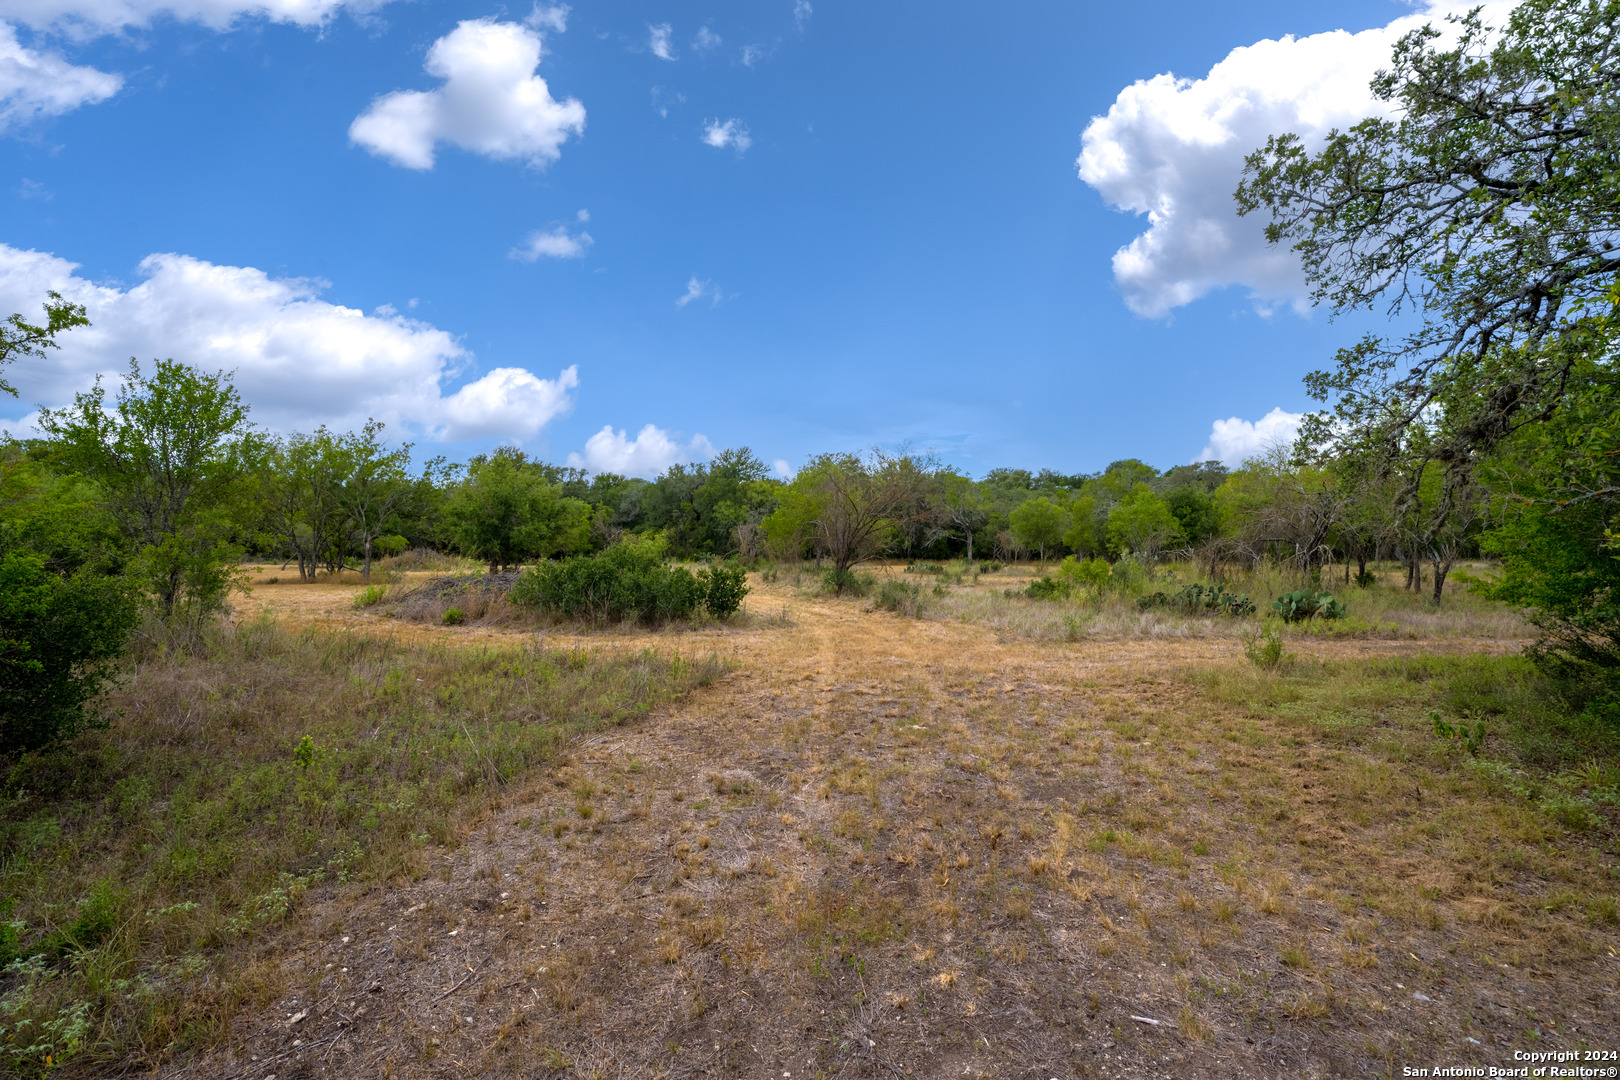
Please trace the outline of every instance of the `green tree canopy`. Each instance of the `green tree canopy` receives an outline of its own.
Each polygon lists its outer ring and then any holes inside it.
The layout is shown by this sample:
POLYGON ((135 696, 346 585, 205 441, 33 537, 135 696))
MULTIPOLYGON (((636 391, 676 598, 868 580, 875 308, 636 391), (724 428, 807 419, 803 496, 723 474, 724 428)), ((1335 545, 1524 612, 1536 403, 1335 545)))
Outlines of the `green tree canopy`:
POLYGON ((1183 540, 1180 526, 1167 504, 1145 483, 1139 483, 1116 504, 1107 517, 1106 532, 1108 540, 1117 550, 1128 551, 1151 564, 1165 548, 1183 540))
POLYGON ((971 564, 974 559, 974 532, 989 521, 989 511, 984 496, 971 478, 945 469, 935 474, 929 486, 929 497, 932 503, 937 527, 943 535, 962 539, 965 544, 967 561, 971 564))
POLYGON ((580 501, 563 496, 560 485, 551 481, 519 451, 503 447, 486 457, 475 458, 469 465, 466 478, 452 493, 444 510, 449 528, 463 554, 488 563, 492 573, 534 559, 584 551, 589 547, 590 509, 580 501))
POLYGON ((133 552, 136 572, 166 622, 181 618, 193 628, 224 605, 242 549, 234 542, 250 521, 250 477, 263 448, 236 390, 225 373, 207 374, 173 360, 157 361, 149 378, 133 360, 110 410, 99 379, 92 390, 77 395, 71 408, 42 411, 38 425, 54 439, 54 452, 64 466, 95 481, 133 552))
POLYGON ((893 531, 892 515, 913 503, 925 488, 932 469, 915 456, 873 450, 869 455, 823 454, 806 463, 783 494, 778 509, 764 520, 764 529, 774 544, 811 543, 833 562, 835 588, 842 590, 851 567, 873 557, 889 540, 893 531))
POLYGON ((398 515, 415 492, 409 471, 411 443, 390 450, 380 442, 384 424, 370 419, 360 432, 344 436, 337 445, 344 459, 345 476, 338 493, 338 501, 362 558, 362 581, 369 581, 374 548, 379 538, 394 525, 398 515))
POLYGON ((1577 364, 1594 354, 1593 318, 1612 310, 1620 250, 1620 0, 1524 0, 1494 35, 1475 11, 1456 19, 1461 37, 1453 48, 1440 47, 1440 31, 1428 26, 1404 36, 1371 88, 1395 113, 1332 133, 1321 150, 1311 154, 1296 135, 1279 134, 1249 157, 1237 196, 1240 212, 1267 211, 1269 240, 1293 244, 1317 302, 1342 312, 1385 302, 1392 315, 1414 308, 1413 329, 1394 340, 1371 335, 1338 353, 1335 368, 1309 376, 1308 389, 1333 409, 1315 416, 1302 433, 1302 443, 1350 453, 1395 457, 1413 453, 1442 462, 1450 475, 1469 473, 1489 450, 1521 426, 1552 415, 1577 364), (1412 446, 1411 429, 1427 429, 1412 446))
POLYGON ((1009 513, 1009 526, 1021 545, 1038 552, 1043 565, 1047 551, 1058 547, 1069 524, 1069 516, 1063 506, 1044 495, 1023 502, 1009 513))

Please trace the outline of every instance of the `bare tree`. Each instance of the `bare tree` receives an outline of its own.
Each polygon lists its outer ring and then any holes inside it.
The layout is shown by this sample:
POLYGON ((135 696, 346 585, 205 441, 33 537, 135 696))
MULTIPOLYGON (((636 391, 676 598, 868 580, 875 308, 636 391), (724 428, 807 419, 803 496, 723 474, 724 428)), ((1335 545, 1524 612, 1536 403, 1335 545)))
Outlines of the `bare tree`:
POLYGON ((824 454, 814 458, 802 471, 815 500, 809 521, 818 546, 833 563, 835 589, 842 592, 850 568, 873 557, 885 546, 893 532, 893 517, 917 499, 929 474, 925 462, 909 454, 891 455, 876 449, 865 457, 851 454, 824 454))

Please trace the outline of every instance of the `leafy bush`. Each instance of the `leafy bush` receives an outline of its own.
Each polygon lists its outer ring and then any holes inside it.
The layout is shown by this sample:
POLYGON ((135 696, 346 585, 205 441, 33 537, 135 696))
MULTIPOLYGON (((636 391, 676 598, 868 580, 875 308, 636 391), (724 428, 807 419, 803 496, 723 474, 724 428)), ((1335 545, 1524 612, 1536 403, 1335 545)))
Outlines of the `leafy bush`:
MULTIPOLYGON (((1068 581, 1047 576, 1043 576, 1030 582, 1022 594, 1033 599, 1051 600, 1064 599, 1070 595, 1071 586, 1068 581)), ((1009 595, 1018 595, 1014 591, 1008 590, 1009 595)))
POLYGON ((136 625, 136 604, 123 581, 82 571, 68 578, 50 571, 40 556, 15 552, 0 558, 0 753, 11 755, 39 749, 69 738, 98 723, 88 708, 114 673, 114 667, 136 625))
POLYGON ((354 596, 353 605, 356 609, 360 609, 372 606, 383 600, 387 591, 386 587, 381 585, 371 585, 363 588, 354 596))
POLYGON ((945 574, 945 567, 939 563, 929 562, 914 562, 904 568, 904 573, 919 574, 945 574))
POLYGON ((1354 583, 1359 588, 1365 589, 1373 587, 1377 582, 1377 575, 1371 571, 1361 570, 1354 575, 1354 583))
POLYGON ((1072 555, 1064 558, 1059 566, 1059 573, 1072 584, 1100 588, 1108 582, 1111 571, 1109 564, 1101 558, 1077 559, 1072 555))
POLYGON ((460 608, 449 608, 443 614, 441 618, 442 625, 453 626, 461 625, 465 620, 465 614, 460 608))
POLYGON ((1333 597, 1331 593, 1306 590, 1296 590, 1284 594, 1272 604, 1272 609, 1287 623, 1305 622, 1315 616, 1327 620, 1342 618, 1347 614, 1345 605, 1333 597))
POLYGON ((822 583, 823 591, 837 595, 850 594, 859 597, 865 597, 871 593, 876 583, 872 575, 859 573, 849 569, 830 568, 823 575, 822 583))
POLYGON ((698 574, 698 579, 704 584, 704 603, 711 615, 717 619, 728 618, 740 609, 742 601, 749 591, 746 581, 746 570, 739 566, 714 565, 698 574))
POLYGON ((735 613, 747 592, 746 573, 739 567, 713 566, 698 574, 665 564, 666 541, 660 536, 652 539, 624 541, 597 554, 542 564, 526 571, 511 590, 510 598, 515 604, 535 606, 562 616, 599 622, 629 620, 654 624, 691 618, 702 606, 719 619, 735 613))
POLYGON ((1110 566, 1107 584, 1114 591, 1124 594, 1140 593, 1151 579, 1147 567, 1135 557, 1122 557, 1110 566))
POLYGON ((1193 582, 1172 595, 1161 591, 1139 597, 1136 605, 1143 611, 1159 608, 1175 609, 1189 615, 1202 614, 1217 614, 1239 617, 1255 614, 1257 607, 1246 594, 1234 594, 1217 585, 1206 586, 1193 582))

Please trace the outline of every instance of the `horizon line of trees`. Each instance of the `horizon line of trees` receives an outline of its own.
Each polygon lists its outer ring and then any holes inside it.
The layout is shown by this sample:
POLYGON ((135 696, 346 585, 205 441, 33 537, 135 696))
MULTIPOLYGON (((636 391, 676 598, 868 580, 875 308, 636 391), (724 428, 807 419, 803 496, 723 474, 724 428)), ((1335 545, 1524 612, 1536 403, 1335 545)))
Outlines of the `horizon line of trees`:
POLYGON ((1429 563, 1436 599, 1456 558, 1477 551, 1487 518, 1484 501, 1454 502, 1442 527, 1391 497, 1401 478, 1370 479, 1336 463, 1300 464, 1279 447, 1234 469, 1209 461, 1160 469, 1126 458, 1092 474, 997 468, 976 479, 910 450, 817 454, 790 480, 777 479, 748 447, 724 450, 705 463, 674 465, 652 480, 549 464, 506 445, 457 465, 437 456, 413 468, 410 443, 391 446, 375 419, 355 432, 266 433, 256 427, 227 374, 207 374, 176 361, 157 361, 148 374, 132 361, 112 403, 100 383, 62 410, 41 410, 42 439, 12 439, 0 447, 9 519, 26 519, 28 506, 68 482, 98 494, 98 543, 122 551, 118 566, 137 566, 164 618, 196 617, 218 607, 234 581, 232 566, 244 558, 281 559, 306 581, 352 568, 368 581, 375 560, 413 548, 460 554, 500 571, 532 561, 600 551, 628 535, 661 534, 675 558, 824 559, 841 572, 878 555, 916 559, 1133 558, 1149 566, 1174 553, 1209 565, 1279 562, 1313 575, 1327 565, 1400 557, 1416 589, 1429 563))

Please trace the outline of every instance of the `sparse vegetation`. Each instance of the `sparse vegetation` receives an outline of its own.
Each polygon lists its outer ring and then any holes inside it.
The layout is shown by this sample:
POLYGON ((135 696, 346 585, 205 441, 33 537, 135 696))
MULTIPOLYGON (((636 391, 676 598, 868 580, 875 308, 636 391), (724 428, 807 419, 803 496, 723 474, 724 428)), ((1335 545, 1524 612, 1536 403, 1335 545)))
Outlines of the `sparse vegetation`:
POLYGON ((281 992, 277 943, 308 895, 345 882, 419 881, 494 798, 555 757, 572 736, 622 722, 717 678, 722 665, 643 653, 611 658, 511 646, 475 651, 249 624, 211 634, 202 650, 142 656, 133 680, 109 692, 110 726, 62 746, 14 757, 0 814, 6 929, 1 947, 19 962, 0 991, 0 1021, 12 1068, 25 1072, 76 1061, 154 1061, 223 1036, 237 1010, 258 1008, 281 992), (296 716, 303 742, 289 731, 286 718, 296 716))
MULTIPOLYGON (((746 447, 643 479, 549 464, 506 446, 457 465, 385 444, 382 425, 271 437, 254 425, 230 378, 171 361, 132 367, 110 407, 99 384, 0 452, 0 1070, 168 1071, 200 1077, 571 1073, 575 1075, 1268 1075, 1289 1071, 1393 1075, 1408 1061, 1479 1065, 1604 1045, 1619 936, 1620 690, 1614 178, 1614 0, 1523 0, 1497 29, 1478 11, 1402 38, 1372 89, 1391 109, 1312 148, 1282 132, 1247 159, 1238 209, 1269 213, 1268 238, 1295 244, 1318 300, 1346 312, 1384 298, 1418 307, 1399 340, 1367 336, 1306 382, 1323 405, 1296 442, 1230 468, 1206 462, 1163 470, 1129 457, 1087 474, 1000 468, 974 479, 910 450, 820 454, 782 480, 746 447)), ((46 351, 89 316, 52 293, 45 325, 0 322, 0 363, 46 351)))

